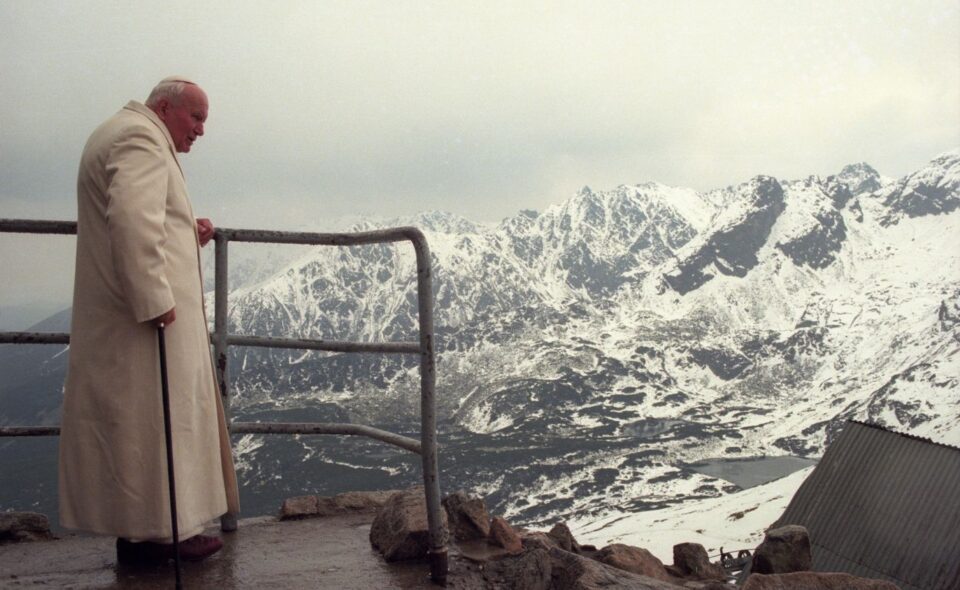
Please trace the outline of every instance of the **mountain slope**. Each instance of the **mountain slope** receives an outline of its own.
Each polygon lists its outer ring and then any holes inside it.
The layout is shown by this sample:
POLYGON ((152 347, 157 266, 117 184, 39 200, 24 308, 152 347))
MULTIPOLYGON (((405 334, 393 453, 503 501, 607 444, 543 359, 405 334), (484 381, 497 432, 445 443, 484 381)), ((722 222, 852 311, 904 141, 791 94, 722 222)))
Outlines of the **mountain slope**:
MULTIPOLYGON (((652 183, 597 191, 587 188, 540 213, 525 211, 490 227, 436 211, 388 224, 420 226, 428 237, 433 262, 442 483, 445 489, 468 488, 487 495, 494 511, 529 524, 562 517, 582 522, 724 496, 741 487, 698 469, 696 461, 788 454, 817 458, 841 421, 851 416, 951 444, 960 444, 960 218, 957 208, 960 153, 955 150, 900 180, 887 179, 865 164, 850 165, 834 176, 785 181, 761 175, 736 186, 706 193, 652 183)), ((416 264, 409 244, 303 248, 298 257, 270 257, 269 270, 247 263, 239 272, 246 283, 230 293, 229 318, 233 333, 365 341, 416 339, 416 264)), ((231 349, 232 411, 238 420, 360 422, 415 436, 419 426, 419 380, 415 357, 342 354, 235 347, 231 349)), ((271 512, 280 497, 315 489, 324 493, 412 485, 420 478, 416 458, 364 440, 305 437, 241 437, 235 440, 246 511, 271 512)), ((57 408, 31 408, 32 415, 54 417, 57 408)))

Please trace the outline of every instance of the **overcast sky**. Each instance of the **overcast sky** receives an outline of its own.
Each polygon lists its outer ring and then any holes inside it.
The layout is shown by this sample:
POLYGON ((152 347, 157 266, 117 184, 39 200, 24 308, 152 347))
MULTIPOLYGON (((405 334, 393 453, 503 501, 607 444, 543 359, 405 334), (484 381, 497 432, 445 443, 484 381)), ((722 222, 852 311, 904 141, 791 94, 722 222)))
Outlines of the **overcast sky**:
MULTIPOLYGON (((7 1, 0 9, 0 217, 75 218, 75 173, 81 148, 92 129, 131 99, 143 100, 157 80, 174 73, 196 79, 211 97, 207 133, 182 160, 196 211, 223 226, 301 227, 346 215, 395 216, 442 208, 478 221, 496 221, 525 207, 539 210, 569 197, 583 184, 600 189, 652 180, 705 190, 742 182, 759 173, 789 178, 836 173, 846 163, 866 161, 890 177, 911 172, 942 151, 960 146, 960 1, 777 1, 385 2, 243 2, 7 1)), ((0 307, 23 297, 0 288, 0 307)))

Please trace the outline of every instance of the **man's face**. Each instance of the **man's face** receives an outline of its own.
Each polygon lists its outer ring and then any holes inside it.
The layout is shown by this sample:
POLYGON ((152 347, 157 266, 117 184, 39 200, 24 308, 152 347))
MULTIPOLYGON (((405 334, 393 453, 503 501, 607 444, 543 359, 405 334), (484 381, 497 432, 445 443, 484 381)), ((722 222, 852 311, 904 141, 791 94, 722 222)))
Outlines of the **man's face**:
POLYGON ((158 116, 165 124, 170 134, 177 152, 189 152, 195 140, 204 134, 204 123, 207 119, 208 103, 206 95, 197 85, 187 85, 180 96, 172 102, 161 98, 156 110, 158 116))

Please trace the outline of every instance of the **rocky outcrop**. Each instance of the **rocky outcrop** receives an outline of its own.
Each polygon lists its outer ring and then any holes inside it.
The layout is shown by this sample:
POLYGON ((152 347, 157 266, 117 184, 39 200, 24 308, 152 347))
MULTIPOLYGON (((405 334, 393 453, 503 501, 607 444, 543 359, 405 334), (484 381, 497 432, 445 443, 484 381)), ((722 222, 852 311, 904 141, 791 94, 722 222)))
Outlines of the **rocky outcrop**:
POLYGON ((539 547, 525 552, 518 558, 502 561, 493 565, 488 573, 492 579, 488 580, 496 587, 509 588, 513 590, 550 590, 552 586, 553 562, 547 549, 539 547))
POLYGON ((884 226, 894 225, 905 218, 945 214, 960 208, 960 151, 955 150, 938 156, 922 169, 902 179, 887 191, 881 191, 878 196, 887 208, 879 223, 884 226))
POLYGON ((695 543, 683 543, 673 546, 674 567, 678 573, 685 577, 690 577, 701 580, 725 580, 725 573, 722 567, 710 562, 706 549, 702 545, 695 543))
POLYGON ((813 214, 816 222, 803 233, 787 241, 777 243, 776 247, 789 257, 796 266, 806 265, 814 269, 824 269, 834 262, 846 239, 847 228, 840 212, 835 210, 825 210, 813 214))
POLYGON ((447 514, 453 536, 458 540, 472 540, 483 539, 491 535, 491 528, 490 517, 483 499, 468 496, 464 491, 458 491, 444 498, 442 502, 447 514))
POLYGON ((12 543, 51 540, 55 538, 51 532, 48 518, 42 514, 31 512, 0 512, 0 545, 12 543))
MULTIPOLYGON (((371 527, 370 536, 371 543, 384 557, 388 561, 395 561, 425 557, 429 549, 429 529, 423 488, 414 488, 409 490, 393 494, 378 512, 371 527)), ((446 512, 440 511, 444 531, 447 527, 446 512)))
POLYGON ((740 215, 727 221, 693 251, 678 261, 677 268, 663 276, 664 281, 672 289, 682 295, 694 290, 713 278, 716 272, 730 276, 743 277, 759 263, 758 252, 765 243, 775 222, 786 207, 783 188, 778 181, 770 177, 759 176, 736 189, 740 193, 742 211, 740 215))
POLYGON ((785 574, 751 574, 740 590, 898 590, 898 586, 890 582, 859 577, 843 573, 831 573, 809 572, 805 571, 785 574))
POLYGON ((580 545, 574 538, 570 530, 565 523, 558 523, 547 533, 557 544, 560 549, 576 553, 580 553, 580 545))
POLYGON ((757 548, 753 556, 750 571, 759 574, 780 574, 810 570, 812 566, 812 557, 810 539, 806 528, 798 525, 788 525, 767 531, 764 540, 757 548))
POLYGON ((664 564, 655 556, 645 549, 622 544, 614 544, 603 548, 593 557, 600 562, 622 570, 666 581, 671 582, 675 579, 668 574, 664 564))
POLYGON ((618 569, 594 560, 555 547, 549 553, 552 563, 551 571, 552 589, 561 590, 596 590, 616 588, 626 590, 676 590, 684 587, 650 577, 618 569))
MULTIPOLYGON (((514 529, 502 516, 489 519, 484 500, 460 491, 443 499, 445 522, 451 522, 456 542, 450 556, 473 564, 474 579, 463 581, 462 589, 563 590, 609 590, 614 588, 629 590, 730 590, 734 587, 724 583, 723 569, 709 562, 705 549, 697 544, 683 544, 675 550, 675 565, 667 567, 646 549, 616 543, 598 550, 593 545, 581 545, 565 523, 557 523, 548 532, 514 529)), ((370 532, 370 542, 389 562, 424 557, 428 550, 428 531, 422 487, 393 494, 377 514, 370 532)), ((299 506, 307 513, 314 511, 312 497, 291 498, 285 505, 291 513, 299 506)))
POLYGON ((512 554, 519 554, 523 552, 523 546, 521 538, 509 523, 501 517, 495 517, 490 525, 489 536, 491 542, 505 549, 512 554))

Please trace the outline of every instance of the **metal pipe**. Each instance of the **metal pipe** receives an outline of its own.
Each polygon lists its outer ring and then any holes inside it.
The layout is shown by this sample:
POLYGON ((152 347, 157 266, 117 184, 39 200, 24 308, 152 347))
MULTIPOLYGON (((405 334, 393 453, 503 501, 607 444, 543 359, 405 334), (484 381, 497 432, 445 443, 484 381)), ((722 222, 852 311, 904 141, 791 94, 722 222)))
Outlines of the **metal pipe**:
POLYGON ((58 436, 60 433, 60 427, 56 426, 17 426, 15 427, 0 427, 0 437, 13 437, 52 436, 58 436))
POLYGON ((69 344, 69 333, 53 333, 31 332, 0 332, 0 344, 6 343, 17 344, 69 344))
POLYGON ((429 248, 422 232, 415 228, 404 228, 404 232, 413 244, 416 254, 417 266, 418 313, 419 319, 421 391, 421 431, 423 476, 426 499, 429 534, 429 551, 431 578, 436 584, 445 584, 448 571, 446 537, 441 518, 441 508, 438 467, 436 428, 435 387, 436 373, 434 349, 433 300, 431 261, 429 248))
POLYGON ((250 422, 233 422, 230 426, 231 433, 236 434, 321 434, 354 435, 364 436, 394 445, 417 454, 421 454, 421 442, 414 439, 368 426, 356 424, 332 423, 272 423, 250 422))
POLYGON ((234 346, 244 346, 295 349, 307 349, 337 352, 376 353, 385 353, 392 354, 401 353, 416 354, 420 352, 420 347, 417 343, 409 342, 361 343, 338 341, 303 339, 270 338, 253 336, 227 335, 226 340, 227 344, 234 346))
MULTIPOLYGON (((229 426, 231 434, 279 434, 334 435, 355 435, 369 437, 404 449, 417 454, 421 454, 421 441, 386 431, 363 425, 334 423, 272 423, 250 422, 232 422, 229 426)), ((39 436, 58 436, 61 429, 57 426, 22 426, 20 427, 0 427, 0 437, 39 436)))
MULTIPOLYGON (((227 336, 228 332, 228 293, 229 289, 228 266, 228 239, 217 230, 214 237, 215 259, 215 272, 214 331, 213 337, 215 369, 226 423, 229 427, 231 419, 227 356, 228 352, 227 336)), ((237 530, 239 514, 229 513, 220 516, 220 526, 222 532, 232 532, 237 530)))
POLYGON ((229 405, 229 386, 227 370, 228 302, 228 240, 218 229, 214 237, 215 243, 215 271, 214 332, 213 337, 215 365, 218 383, 223 402, 224 410, 228 425, 230 420, 229 405))
POLYGON ((409 226, 364 232, 343 233, 286 232, 266 230, 236 229, 222 228, 216 231, 222 233, 226 239, 239 242, 256 242, 313 245, 348 246, 402 241, 409 239, 409 230, 420 231, 409 226))
POLYGON ((22 219, 0 219, 0 232, 13 233, 58 234, 68 235, 77 233, 77 222, 73 221, 24 220, 22 219))

